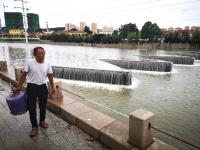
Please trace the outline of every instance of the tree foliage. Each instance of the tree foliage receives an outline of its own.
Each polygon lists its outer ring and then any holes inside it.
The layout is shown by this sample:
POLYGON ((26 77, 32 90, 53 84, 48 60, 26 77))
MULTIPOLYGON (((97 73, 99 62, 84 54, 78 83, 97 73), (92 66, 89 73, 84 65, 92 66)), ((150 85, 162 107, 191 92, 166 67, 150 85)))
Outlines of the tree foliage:
POLYGON ((136 24, 129 23, 129 24, 122 25, 120 29, 119 28, 119 33, 120 39, 125 40, 123 39, 127 39, 130 34, 135 33, 133 34, 138 35, 139 31, 136 25, 136 24))
POLYGON ((46 40, 50 40, 56 42, 67 42, 82 43, 82 42, 89 43, 97 43, 108 44, 119 43, 120 41, 118 36, 116 35, 109 35, 99 34, 89 35, 91 34, 85 35, 73 35, 57 34, 50 34, 52 35, 48 35, 41 37, 41 39, 46 40))
POLYGON ((193 32, 192 35, 191 42, 195 44, 200 44, 200 31, 197 31, 197 30, 193 32))
POLYGON ((190 41, 190 37, 188 32, 182 31, 181 33, 180 31, 178 32, 169 33, 168 35, 165 35, 165 42, 168 43, 189 43, 190 41))
POLYGON ((148 21, 143 25, 140 35, 141 33, 141 39, 147 39, 151 42, 155 41, 155 40, 161 36, 161 32, 159 26, 155 23, 153 23, 149 21, 148 21))
POLYGON ((89 30, 91 29, 87 26, 85 26, 84 31, 89 34, 92 34, 92 31, 89 30))

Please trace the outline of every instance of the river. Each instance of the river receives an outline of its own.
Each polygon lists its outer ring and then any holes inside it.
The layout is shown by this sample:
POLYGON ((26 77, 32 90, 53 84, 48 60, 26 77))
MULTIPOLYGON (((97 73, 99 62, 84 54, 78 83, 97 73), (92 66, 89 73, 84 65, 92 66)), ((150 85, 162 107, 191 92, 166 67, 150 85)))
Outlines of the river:
MULTIPOLYGON (((135 110, 141 108, 154 112, 156 114, 155 121, 156 126, 170 133, 197 145, 200 145, 200 61, 196 60, 194 65, 173 65, 173 69, 171 73, 162 73, 143 71, 138 71, 130 70, 133 74, 133 83, 129 86, 124 86, 76 81, 62 80, 65 84, 64 87, 86 98, 88 101, 78 98, 76 99, 123 122, 128 123, 128 118, 103 107, 104 106, 122 114, 128 115, 135 110)), ((0 43, 0 60, 6 60, 8 63, 9 73, 13 78, 13 68, 23 66, 27 59, 32 58, 32 49, 37 46, 41 46, 45 48, 47 61, 51 62, 52 65, 59 66, 100 69, 113 70, 124 70, 118 67, 102 61, 99 59, 112 59, 133 60, 137 60, 139 59, 138 55, 150 54, 155 55, 160 54, 165 55, 169 52, 163 50, 143 51, 138 49, 128 50, 123 50, 111 48, 98 48, 90 47, 68 46, 37 44, 32 44, 26 45, 22 43, 0 43)), ((163 141, 180 149, 186 150, 190 150, 193 148, 186 145, 160 133, 155 132, 155 137, 163 141)))

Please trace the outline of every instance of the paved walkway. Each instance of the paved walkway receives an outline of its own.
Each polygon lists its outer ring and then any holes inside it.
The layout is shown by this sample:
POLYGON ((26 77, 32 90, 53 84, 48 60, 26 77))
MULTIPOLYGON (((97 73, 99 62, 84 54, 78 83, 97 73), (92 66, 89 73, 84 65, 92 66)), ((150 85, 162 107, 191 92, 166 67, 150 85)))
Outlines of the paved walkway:
POLYGON ((31 129, 28 113, 20 116, 14 116, 9 113, 9 109, 6 103, 5 97, 9 93, 10 89, 7 83, 3 82, 0 78, 0 150, 109 150, 106 147, 79 129, 75 126, 68 123, 52 113, 47 110, 47 118, 46 120, 49 124, 49 129, 44 129, 40 128, 37 136, 33 138, 29 138, 29 133, 31 129))

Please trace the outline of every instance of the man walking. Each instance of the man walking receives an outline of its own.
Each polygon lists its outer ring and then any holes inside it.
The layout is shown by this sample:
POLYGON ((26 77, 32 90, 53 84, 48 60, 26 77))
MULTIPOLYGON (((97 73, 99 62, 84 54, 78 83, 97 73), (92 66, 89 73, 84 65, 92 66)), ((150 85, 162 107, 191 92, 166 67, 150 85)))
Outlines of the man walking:
POLYGON ((47 77, 49 80, 50 84, 52 88, 52 94, 56 93, 55 92, 53 78, 53 72, 50 64, 46 62, 45 61, 45 52, 44 48, 40 47, 35 47, 33 53, 35 59, 28 61, 24 68, 24 71, 20 79, 19 83, 17 87, 17 90, 21 90, 22 88, 23 83, 25 82, 27 76, 27 90, 26 88, 27 96, 27 101, 30 118, 31 123, 32 125, 32 129, 29 136, 33 137, 37 135, 38 130, 38 126, 36 108, 36 103, 37 97, 39 101, 40 115, 40 120, 39 125, 43 128, 48 128, 48 124, 45 122, 46 112, 46 107, 48 94, 47 83, 47 77))

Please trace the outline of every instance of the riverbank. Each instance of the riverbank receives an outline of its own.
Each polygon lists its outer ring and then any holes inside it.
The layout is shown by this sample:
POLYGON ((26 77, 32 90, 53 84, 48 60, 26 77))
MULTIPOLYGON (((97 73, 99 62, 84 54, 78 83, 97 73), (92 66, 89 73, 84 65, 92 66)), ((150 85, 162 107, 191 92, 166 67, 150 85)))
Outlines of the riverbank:
POLYGON ((55 45, 59 45, 76 46, 94 47, 101 48, 111 48, 128 49, 133 49, 150 50, 184 50, 199 50, 200 48, 199 46, 189 45, 191 44, 185 43, 142 43, 136 44, 138 43, 128 43, 110 44, 105 44, 87 43, 74 43, 58 42, 46 41, 48 40, 43 40, 39 42, 31 42, 34 43, 46 44, 55 45))
MULTIPOLYGON (((58 45, 75 46, 93 47, 102 48, 111 48, 128 49, 133 49, 150 50, 166 50, 170 51, 179 50, 184 51, 182 50, 189 51, 187 50, 196 51, 200 51, 200 44, 196 45, 194 45, 187 43, 128 43, 110 44, 106 44, 88 43, 76 43, 58 42, 54 42, 47 40, 42 40, 38 41, 30 41, 30 43, 37 44, 43 44, 58 45)), ((24 41, 9 41, 6 42, 12 43, 24 43, 24 41)), ((0 42, 5 42, 7 41, 1 41, 0 42)))
MULTIPOLYGON (((192 45, 188 43, 138 43, 140 44, 134 43, 128 43, 110 44, 105 44, 87 43, 75 43, 57 42, 47 41, 44 40, 39 42, 39 43, 44 44, 59 45, 76 46, 94 47, 101 48, 111 48, 128 49, 133 49, 150 50, 183 50, 187 50, 185 51, 192 50, 200 50, 200 45, 192 45)), ((34 41, 33 43, 35 43, 34 41)))

